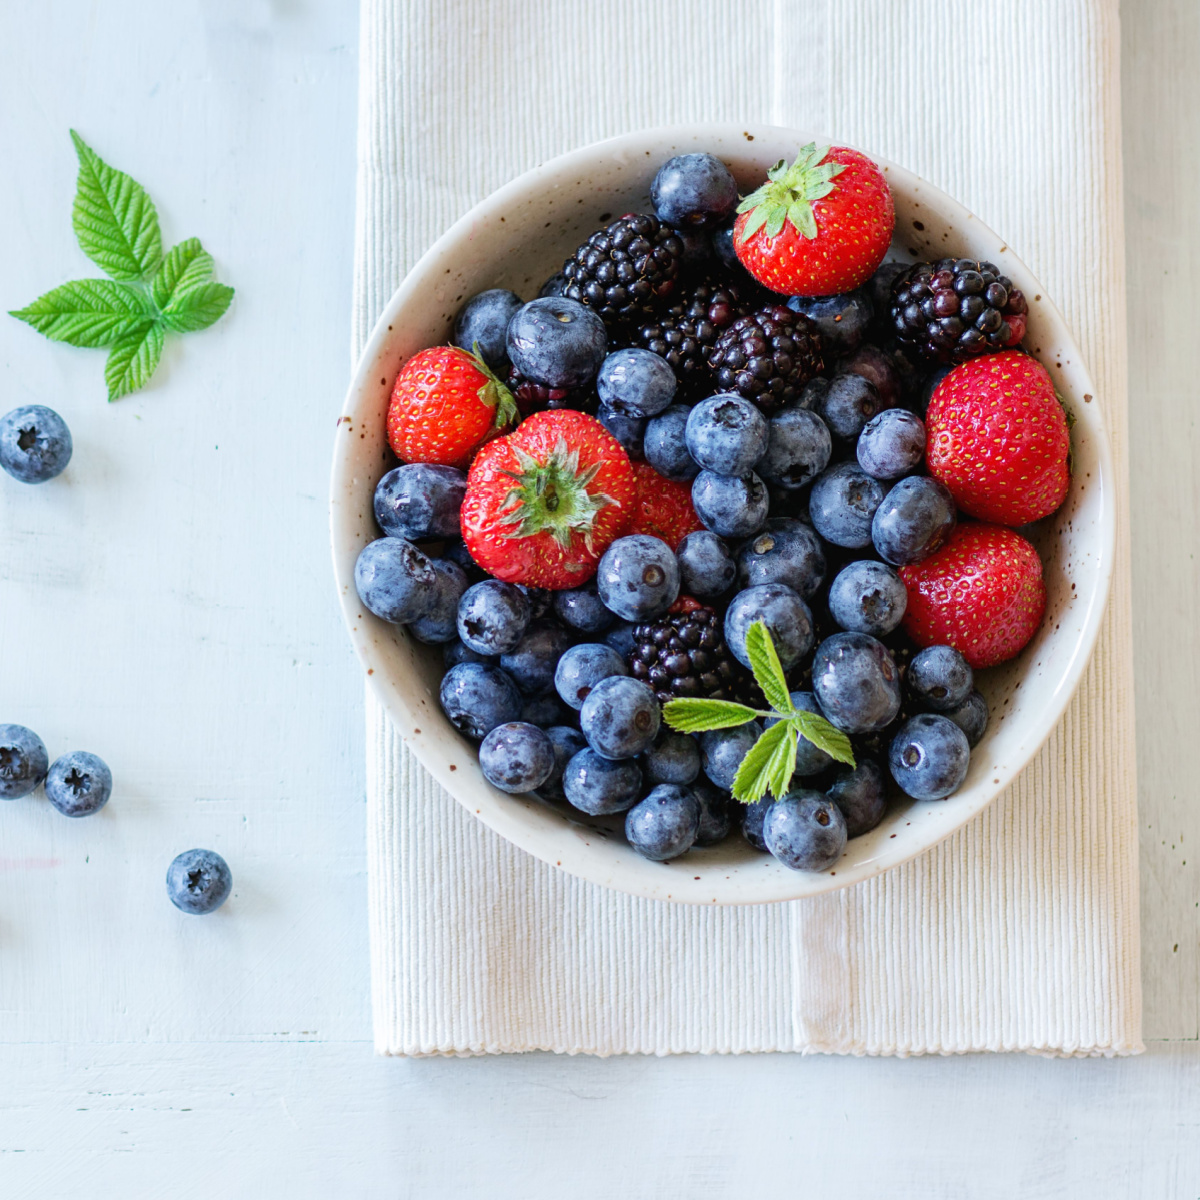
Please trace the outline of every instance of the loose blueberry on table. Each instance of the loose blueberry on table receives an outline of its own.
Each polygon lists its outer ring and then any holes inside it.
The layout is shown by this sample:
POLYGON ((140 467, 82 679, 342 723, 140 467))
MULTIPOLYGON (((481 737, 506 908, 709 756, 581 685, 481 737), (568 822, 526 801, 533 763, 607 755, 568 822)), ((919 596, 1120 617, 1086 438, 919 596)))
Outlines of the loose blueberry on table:
POLYGON ((225 858, 213 851, 202 849, 192 849, 179 854, 170 864, 167 874, 167 889, 170 900, 181 911, 190 915, 205 915, 216 911, 228 898, 232 889, 232 876, 225 858))
MULTIPOLYGON (((895 219, 884 174, 859 151, 811 144, 780 164, 744 199, 727 165, 711 154, 681 154, 661 166, 650 188, 654 211, 604 219, 531 298, 495 285, 465 301, 448 345, 420 350, 398 372, 385 423, 396 463, 379 479, 374 508, 382 536, 363 547, 354 576, 367 611, 443 647, 440 703, 453 726, 477 743, 482 775, 504 792, 529 792, 589 818, 623 813, 625 837, 636 854, 662 864, 740 833, 748 845, 799 871, 833 869, 847 844, 885 821, 890 799, 943 802, 961 785, 988 723, 987 682, 976 673, 1018 655, 1038 632, 1046 602, 1039 557, 1017 528, 1052 515, 1069 490, 1067 418, 1046 371, 1023 350, 1026 300, 994 264, 967 259, 886 261, 895 219)), ((0 726, 0 796, 31 790, 46 767, 20 726, 0 726)))

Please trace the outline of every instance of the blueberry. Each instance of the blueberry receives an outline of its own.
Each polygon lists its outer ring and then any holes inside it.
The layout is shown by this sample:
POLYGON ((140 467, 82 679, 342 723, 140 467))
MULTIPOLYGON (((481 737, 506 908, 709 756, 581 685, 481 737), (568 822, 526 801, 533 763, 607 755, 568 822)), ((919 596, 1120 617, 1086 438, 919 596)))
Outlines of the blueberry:
MULTIPOLYGON (((797 757, 793 777, 807 778, 821 773, 833 765, 834 761, 825 751, 804 737, 797 735, 797 757)), ((806 691, 794 691, 789 695, 796 710, 824 715, 813 693, 806 691)), ((769 728, 777 722, 775 718, 769 718, 764 723, 764 729, 769 728)))
POLYGON ((765 529, 739 547, 737 558, 740 584, 745 588, 768 583, 782 583, 792 588, 805 600, 811 599, 817 592, 824 578, 826 567, 825 555, 819 536, 808 526, 795 518, 769 518, 765 529))
POLYGON ((726 543, 717 535, 706 529, 688 534, 680 543, 676 551, 681 580, 681 591, 700 600, 717 598, 727 593, 737 580, 737 565, 726 543))
POLYGON ((531 724, 517 721, 502 724, 492 729, 483 740, 479 749, 479 763, 484 776, 494 786, 509 793, 524 793, 539 787, 552 775, 555 762, 553 745, 544 731, 531 724))
POLYGON ((15 724, 0 724, 0 800, 13 800, 32 792, 46 776, 49 764, 48 754, 45 745, 37 734, 23 726, 15 724))
POLYGON ((98 811, 108 802, 112 791, 112 774, 106 763, 93 753, 75 751, 61 756, 51 765, 45 779, 44 788, 47 800, 63 815, 76 818, 88 816, 98 811))
POLYGON ((691 784, 700 774, 700 752, 698 743, 693 736, 668 730, 661 732, 654 745, 643 753, 640 760, 646 779, 652 784, 668 783, 677 784, 691 784))
POLYGON ((938 712, 949 712, 965 703, 974 689, 973 670, 961 652, 948 645, 933 645, 920 650, 909 662, 905 678, 906 689, 919 708, 938 712))
POLYGON ((553 688, 557 666, 562 656, 572 645, 571 634, 554 620, 542 619, 531 623, 515 647, 500 657, 500 665, 514 680, 524 695, 539 695, 553 688))
POLYGON ((881 316, 886 316, 891 304, 892 286, 895 280, 909 268, 910 264, 888 259, 882 263, 865 286, 869 292, 875 309, 881 316))
POLYGON ((650 687, 641 681, 625 676, 611 676, 602 680, 591 689, 580 711, 580 726, 591 748, 604 757, 613 759, 634 758, 652 745, 660 729, 661 713, 659 703, 650 687))
POLYGON ((639 348, 625 348, 608 355, 600 366, 596 384, 601 403, 612 412, 628 417, 651 418, 662 412, 670 406, 676 390, 676 376, 666 360, 651 351, 639 348))
POLYGON ((506 362, 506 335, 509 322, 524 303, 515 293, 502 289, 489 289, 475 295, 466 302, 457 314, 451 339, 454 345, 470 353, 477 344, 479 354, 489 366, 497 370, 506 362))
POLYGON ((215 911, 228 899, 232 888, 232 876, 228 865, 222 856, 213 851, 202 849, 192 849, 179 854, 170 864, 166 878, 168 897, 176 908, 189 915, 205 915, 215 911))
POLYGON ((605 758, 589 748, 583 748, 576 753, 564 767, 562 785, 566 799, 576 808, 590 815, 596 816, 625 812, 637 802, 642 790, 643 778, 641 769, 636 761, 627 759, 617 761, 605 758))
POLYGON ((858 348, 874 316, 875 309, 868 289, 862 288, 845 294, 819 297, 791 296, 786 303, 788 307, 813 321, 821 335, 823 346, 828 354, 834 356, 847 354, 858 348))
POLYGON ((894 737, 889 748, 889 765, 892 776, 901 789, 912 798, 925 801, 943 800, 956 791, 966 777, 969 764, 970 749, 966 735, 960 727, 947 717, 937 714, 921 713, 909 719, 894 737))
POLYGON ((728 836, 733 822, 733 803, 728 793, 702 782, 692 785, 691 790, 700 806, 700 826, 693 846, 701 848, 717 844, 728 836))
POLYGON ((928 476, 909 476, 896 483, 886 495, 875 513, 872 524, 872 541, 879 555, 893 565, 901 566, 917 562, 929 556, 943 545, 956 525, 955 505, 949 490, 938 480, 928 476))
POLYGON ((385 536, 415 540, 458 538, 460 534, 459 514, 466 487, 466 474, 452 467, 425 463, 412 463, 400 466, 386 473, 379 482, 374 492, 374 515, 385 536))
POLYGON ((546 297, 532 301, 518 310, 509 323, 506 341, 508 356, 513 366, 530 381, 551 388, 577 388, 592 380, 606 355, 607 338, 603 320, 590 309, 566 297, 546 297))
POLYGON ((806 411, 819 411, 830 386, 830 379, 821 376, 817 376, 807 382, 803 387, 793 406, 806 411))
POLYGON ((730 603, 725 615, 724 630, 726 643, 731 653, 746 667, 751 666, 746 647, 746 639, 751 623, 762 621, 770 634, 783 669, 787 671, 800 662, 812 649, 814 636, 811 611, 799 594, 785 584, 771 583, 747 588, 739 592, 730 603))
POLYGON ((763 837, 763 828, 767 812, 775 802, 773 797, 769 795, 762 800, 743 806, 744 810, 742 814, 741 827, 744 838, 752 847, 761 852, 767 852, 767 847, 763 837))
POLYGON ((439 696, 441 706, 455 728, 470 737, 481 740, 496 726, 518 720, 522 707, 520 693, 512 679, 498 667, 482 663, 462 663, 448 670, 441 682, 439 696))
POLYGON ((621 414, 601 405, 597 411, 596 417, 621 445, 630 459, 636 461, 642 460, 644 456, 644 439, 647 422, 646 418, 621 414))
POLYGON ((982 738, 988 726, 989 712, 987 701, 979 691, 975 689, 962 704, 955 708, 947 711, 943 714, 962 729, 967 738, 969 746, 973 749, 982 738))
POLYGON ((606 631, 603 642, 621 654, 622 659, 627 661, 635 648, 635 635, 636 625, 632 622, 623 621, 606 631))
POLYGON ((591 691, 601 680, 615 676, 628 676, 629 670, 626 659, 610 646, 596 643, 584 643, 570 648, 559 658, 553 681, 556 690, 565 703, 575 710, 580 710, 591 691))
POLYGON ((689 482, 701 469, 687 450, 685 434, 687 420, 691 410, 683 405, 672 405, 646 423, 644 439, 644 453, 646 461, 661 475, 676 482, 689 482))
POLYGON ((845 818, 848 838, 858 837, 876 827, 882 819, 887 807, 886 783, 882 769, 872 758, 859 758, 854 769, 846 767, 840 769, 834 782, 826 793, 837 805, 845 818))
POLYGON ((883 729, 895 719, 899 712, 901 700, 899 674, 890 652, 872 636, 856 632, 843 632, 825 639, 817 648, 812 669, 813 690, 824 714, 835 726, 849 733, 866 733, 883 729))
POLYGON ((530 604, 526 595, 515 586, 491 579, 470 586, 463 594, 458 606, 457 625, 458 635, 464 644, 482 654, 500 655, 514 650, 525 632, 530 620, 530 604))
POLYGON ((742 476, 751 471, 766 452, 768 445, 768 422, 753 403, 736 394, 716 394, 691 408, 685 427, 685 435, 688 452, 700 468, 728 476, 742 476))
POLYGON ((738 203, 738 186, 728 167, 720 160, 708 153, 691 153, 673 157, 660 167, 651 184, 650 193, 656 216, 665 224, 680 229, 717 227, 731 217, 738 203))
POLYGON ((749 537, 762 527, 769 509, 769 497, 765 484, 754 472, 738 477, 722 475, 703 469, 694 480, 691 495, 694 510, 706 528, 723 537, 734 538, 749 537))
POLYGON ((462 596, 469 585, 467 575, 457 564, 445 559, 433 559, 432 564, 437 576, 435 599, 429 612, 409 624, 409 631, 418 641, 436 644, 447 643, 457 639, 457 610, 462 596))
POLYGON ((538 790, 539 794, 548 799, 557 800, 566 800, 562 781, 565 768, 572 757, 586 747, 586 741, 578 730, 568 726, 559 725, 546 728, 545 732, 551 743, 554 754, 554 766, 550 774, 538 790))
POLYGON ((542 284, 538 294, 539 298, 564 297, 567 280, 561 271, 553 275, 542 284))
POLYGON ((953 369, 954 364, 947 364, 934 371, 923 380, 915 392, 914 407, 919 417, 924 418, 933 395, 942 381, 953 369))
POLYGON ((495 663, 495 657, 480 654, 465 645, 457 637, 443 644, 443 665, 448 669, 464 662, 479 663, 495 663))
POLYGON ((570 719, 556 694, 549 692, 524 699, 518 720, 545 729, 562 725, 563 721, 570 719))
POLYGON ((443 548, 441 557, 453 562, 464 570, 470 583, 480 582, 489 577, 487 573, 475 563, 464 543, 460 540, 447 541, 443 548))
POLYGON ((690 790, 679 785, 663 784, 654 788, 645 799, 629 810, 624 828, 630 845, 641 856, 654 861, 666 861, 682 855, 693 846, 698 835, 701 815, 699 802, 690 790))
POLYGON ((562 622, 571 628, 583 633, 595 634, 602 633, 612 625, 614 617, 601 600, 595 578, 578 588, 554 592, 553 605, 555 613, 562 622))
POLYGON ((418 619, 431 611, 439 596, 439 576, 430 559, 409 541, 401 538, 385 537, 369 543, 359 554, 355 568, 355 583, 358 594, 364 605, 376 616, 394 623, 405 623, 418 619))
POLYGON ((0 467, 20 482, 31 484, 43 483, 59 475, 67 466, 72 455, 73 445, 71 434, 64 420, 50 408, 39 405, 27 405, 12 410, 0 418, 0 467))
POLYGON ((790 869, 815 872, 827 870, 835 864, 845 849, 847 838, 846 821, 838 805, 822 792, 800 789, 789 794, 769 807, 764 817, 763 837, 766 847, 774 857, 790 869))
POLYGON ((733 247, 733 223, 731 222, 714 231, 710 238, 714 254, 727 270, 741 270, 742 266, 733 247))
POLYGON ((829 610, 834 620, 843 630, 864 633, 880 638, 890 634, 899 626, 907 607, 907 588, 893 567, 873 560, 859 560, 849 564, 840 571, 831 584, 828 595, 829 610))
POLYGON ((923 421, 908 410, 896 408, 885 410, 869 421, 858 438, 856 454, 859 465, 872 477, 883 480, 896 479, 917 468, 925 455, 926 433, 923 421))
POLYGON ((599 563, 596 578, 600 596, 606 606, 619 617, 632 621, 641 621, 665 614, 679 594, 679 565, 670 548, 660 538, 638 534, 617 539, 608 548, 599 563))
POLYGON ((731 791, 734 779, 741 762, 762 733, 762 728, 758 721, 752 721, 745 725, 702 733, 700 740, 701 762, 702 770, 710 782, 722 790, 731 791))
POLYGON ((809 499, 809 514, 815 529, 825 540, 841 547, 855 549, 871 545, 872 520, 884 497, 884 490, 880 483, 868 475, 854 462, 843 462, 830 467, 814 481, 809 499))
POLYGON ((900 379, 894 361, 890 355, 873 344, 867 343, 837 365, 839 373, 857 374, 869 381, 877 390, 883 409, 896 407, 901 401, 900 379))
POLYGON ((713 251, 709 233, 703 229, 677 229, 673 231, 682 244, 683 250, 680 259, 680 266, 687 271, 705 267, 712 255, 713 251))
POLYGON ((832 451, 832 439, 828 428, 818 413, 793 405, 782 410, 771 418, 768 424, 768 449, 756 468, 758 473, 766 482, 788 491, 798 490, 808 484, 828 465, 832 451))
POLYGON ((878 390, 866 378, 849 372, 833 378, 820 403, 819 412, 834 437, 850 442, 858 438, 864 428, 884 407, 878 390))

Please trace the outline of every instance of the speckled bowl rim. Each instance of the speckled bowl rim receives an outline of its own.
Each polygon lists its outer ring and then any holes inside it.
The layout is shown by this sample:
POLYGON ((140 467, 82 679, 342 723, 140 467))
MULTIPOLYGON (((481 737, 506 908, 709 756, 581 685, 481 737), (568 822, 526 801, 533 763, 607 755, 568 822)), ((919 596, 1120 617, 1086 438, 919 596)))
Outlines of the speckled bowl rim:
POLYGON ((1030 684, 1005 719, 1036 706, 1036 718, 997 729, 998 714, 975 755, 965 788, 947 802, 904 806, 877 830, 849 843, 846 855, 830 873, 792 873, 769 857, 722 844, 666 864, 648 863, 601 827, 570 820, 532 797, 512 797, 484 781, 471 747, 440 713, 432 689, 397 660, 408 635, 368 614, 357 599, 352 570, 360 547, 377 534, 370 515, 372 489, 381 470, 375 456, 371 475, 364 456, 382 441, 388 386, 403 359, 395 349, 408 314, 428 309, 430 296, 468 250, 478 255, 480 237, 507 235, 497 220, 598 172, 643 169, 647 186, 655 165, 676 153, 709 149, 745 176, 749 159, 759 171, 814 138, 782 127, 700 124, 643 130, 595 143, 536 166, 487 197, 451 226, 419 260, 388 302, 360 356, 337 426, 330 511, 334 571, 345 622, 370 686, 403 740, 436 780, 486 826, 531 854, 576 876, 646 898, 697 904, 742 904, 792 900, 854 885, 908 861, 946 839, 986 808, 1014 780, 1048 738, 1077 689, 1097 640, 1111 583, 1115 533, 1113 462, 1096 391, 1064 319, 1032 274, 1002 239, 960 204, 916 175, 868 151, 886 173, 897 202, 897 234, 893 250, 913 258, 940 256, 939 233, 946 252, 996 261, 1031 300, 1030 335, 1046 346, 1036 351, 1077 420, 1072 433, 1077 472, 1068 504, 1091 533, 1075 546, 1072 522, 1054 532, 1073 548, 1063 576, 1088 586, 1071 590, 1068 612, 1051 631, 1045 628, 1009 671, 1007 707, 1023 684, 1030 684), (977 770, 980 750, 1003 737, 1002 760, 977 770), (1067 657, 1066 668, 1043 680, 1039 655, 1067 657))

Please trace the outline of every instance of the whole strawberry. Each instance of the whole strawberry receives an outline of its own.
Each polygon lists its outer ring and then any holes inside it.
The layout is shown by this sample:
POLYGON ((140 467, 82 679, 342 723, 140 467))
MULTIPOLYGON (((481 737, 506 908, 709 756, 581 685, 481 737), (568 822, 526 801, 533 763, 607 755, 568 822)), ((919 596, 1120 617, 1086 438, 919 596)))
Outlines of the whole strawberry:
POLYGON ((508 389, 499 381, 479 355, 449 346, 424 349, 407 361, 396 378, 387 416, 387 432, 390 445, 402 462, 432 463, 466 469, 476 448, 508 427, 517 417, 516 406, 508 389))
POLYGON ((941 550, 920 562, 899 569, 907 590, 907 604, 902 627, 919 646, 948 644, 961 652, 973 668, 989 667, 1012 658, 1022 650, 1039 627, 1047 603, 1041 562, 1032 544, 1009 528, 981 523, 968 523, 957 526, 941 550))
POLYGON ((1035 359, 1016 351, 1005 351, 968 361, 951 371, 935 389, 926 417, 928 470, 948 487, 959 509, 978 519, 1011 526, 1020 526, 1052 514, 1062 503, 1069 487, 1069 430, 1048 372, 1035 359))
POLYGON ((526 419, 512 434, 492 440, 480 450, 470 468, 460 519, 464 541, 475 563, 504 582, 551 589, 575 588, 589 580, 608 545, 625 530, 635 503, 636 483, 629 459, 618 442, 597 419, 572 409, 538 412, 526 419))
POLYGON ((850 292, 866 282, 881 263, 890 245, 894 224, 893 202, 886 180, 875 163, 857 151, 843 147, 817 147, 814 142, 803 148, 790 168, 783 159, 768 171, 768 182, 740 203, 733 233, 734 252, 753 277, 768 288, 788 295, 821 296, 850 292))
POLYGON ((637 490, 630 523, 624 531, 624 535, 645 534, 659 538, 674 550, 686 535, 704 528, 692 505, 690 483, 675 482, 662 476, 648 463, 639 461, 632 464, 637 490))

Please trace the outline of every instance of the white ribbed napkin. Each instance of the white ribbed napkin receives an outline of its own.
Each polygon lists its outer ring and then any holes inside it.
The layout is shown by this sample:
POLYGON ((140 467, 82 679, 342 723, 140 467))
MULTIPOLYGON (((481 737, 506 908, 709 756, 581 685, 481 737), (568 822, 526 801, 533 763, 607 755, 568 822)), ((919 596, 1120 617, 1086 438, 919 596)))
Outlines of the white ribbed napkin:
MULTIPOLYGON (((1141 1049, 1127 490, 1121 490, 1114 590, 1099 646, 1076 699, 1037 760, 985 814, 921 859, 857 887, 808 901, 748 908, 699 908, 640 900, 577 880, 535 860, 491 833, 429 779, 367 693, 370 899, 376 1044, 381 1053, 416 1055, 549 1050, 603 1054, 789 1050, 883 1054, 1016 1050, 1057 1054, 1125 1054, 1141 1049)), ((632 128, 696 120, 761 121, 819 131, 900 162, 950 192, 1006 237, 1063 309, 1089 361, 1113 436, 1118 481, 1126 478, 1126 367, 1117 3, 1113 0, 1057 0, 1001 5, 942 0, 571 0, 362 0, 354 350, 411 263, 464 209, 519 172, 562 151, 632 128)))

